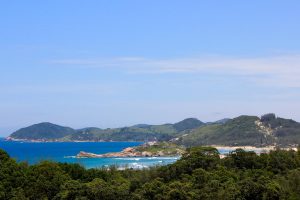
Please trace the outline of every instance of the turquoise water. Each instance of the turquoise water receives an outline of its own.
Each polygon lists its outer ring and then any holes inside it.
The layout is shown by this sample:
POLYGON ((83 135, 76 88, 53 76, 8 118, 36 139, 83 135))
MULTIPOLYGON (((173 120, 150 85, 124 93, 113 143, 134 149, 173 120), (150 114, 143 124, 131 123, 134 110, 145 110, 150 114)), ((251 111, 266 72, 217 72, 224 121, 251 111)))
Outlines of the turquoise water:
POLYGON ((18 161, 25 161, 29 163, 29 164, 33 164, 43 160, 50 160, 58 162, 77 163, 82 165, 87 168, 95 168, 106 167, 112 165, 116 165, 121 168, 125 167, 134 168, 141 168, 158 165, 163 165, 172 163, 176 161, 179 157, 145 157, 123 158, 76 158, 75 155, 82 151, 100 154, 111 152, 118 152, 127 147, 137 146, 143 143, 139 142, 47 142, 39 142, 23 142, 5 141, 2 139, 0 139, 0 148, 5 150, 10 156, 14 158, 18 161))
MULTIPOLYGON (((76 158, 76 155, 81 151, 89 152, 99 154, 107 153, 112 152, 119 152, 123 149, 129 147, 137 146, 143 143, 141 142, 24 142, 6 141, 0 138, 0 148, 8 152, 10 156, 14 158, 18 161, 25 161, 30 164, 34 164, 40 161, 45 160, 49 160, 58 162, 77 163, 82 165, 87 168, 94 168, 107 167, 111 165, 115 165, 121 168, 127 167, 130 168, 142 168, 159 165, 164 165, 173 163, 180 158, 178 157, 142 157, 120 158, 76 158)), ((222 154, 226 154, 230 152, 230 150, 221 148, 217 150, 222 154)))

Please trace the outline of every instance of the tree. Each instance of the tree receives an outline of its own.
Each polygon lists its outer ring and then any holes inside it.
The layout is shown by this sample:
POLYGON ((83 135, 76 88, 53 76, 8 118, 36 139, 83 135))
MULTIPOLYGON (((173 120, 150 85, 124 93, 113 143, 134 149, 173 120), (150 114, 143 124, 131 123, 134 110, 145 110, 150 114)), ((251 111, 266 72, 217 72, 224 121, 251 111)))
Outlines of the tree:
POLYGON ((83 184, 76 180, 68 180, 61 186, 60 191, 56 196, 55 199, 66 200, 73 200, 85 197, 87 194, 87 188, 85 184, 83 184))
POLYGON ((31 166, 28 171, 28 173, 26 179, 27 184, 26 185, 25 193, 32 199, 42 199, 46 198, 51 199, 59 193, 60 189, 60 188, 69 178, 63 171, 59 166, 58 164, 47 161, 45 161, 35 165, 31 166))
POLYGON ((234 151, 230 152, 230 153, 224 160, 226 166, 231 167, 242 169, 253 169, 260 168, 260 166, 258 160, 258 156, 255 152, 251 151, 246 151, 242 149, 237 149, 234 151))
POLYGON ((143 185, 142 188, 137 191, 139 195, 142 199, 150 200, 161 199, 162 195, 163 196, 166 185, 163 183, 161 179, 156 179, 152 181, 143 185))

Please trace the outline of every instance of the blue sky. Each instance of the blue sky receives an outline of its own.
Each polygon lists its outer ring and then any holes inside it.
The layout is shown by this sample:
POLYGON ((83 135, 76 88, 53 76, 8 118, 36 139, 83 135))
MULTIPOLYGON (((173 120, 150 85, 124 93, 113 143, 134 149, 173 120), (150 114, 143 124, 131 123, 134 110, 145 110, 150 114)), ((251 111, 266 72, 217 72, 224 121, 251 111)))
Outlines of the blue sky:
POLYGON ((144 123, 157 124, 178 121, 188 117, 196 117, 204 121, 212 121, 227 117, 234 117, 242 114, 257 115, 273 112, 280 116, 300 121, 300 11, 300 1, 266 1, 178 1, 174 0, 154 1, 125 0, 119 1, 69 1, 65 0, 29 1, 1 1, 0 6, 0 135, 7 135, 16 129, 39 122, 47 121, 77 128, 89 126, 105 127, 116 127, 144 123))

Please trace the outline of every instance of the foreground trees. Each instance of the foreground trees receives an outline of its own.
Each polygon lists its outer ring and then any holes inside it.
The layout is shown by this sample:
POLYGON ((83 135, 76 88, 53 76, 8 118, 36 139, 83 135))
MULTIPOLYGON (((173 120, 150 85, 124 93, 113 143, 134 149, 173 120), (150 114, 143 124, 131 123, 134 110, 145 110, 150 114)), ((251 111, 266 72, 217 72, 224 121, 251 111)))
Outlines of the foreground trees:
POLYGON ((220 159, 218 151, 210 147, 195 147, 189 149, 185 155, 176 163, 166 166, 140 170, 130 169, 119 171, 114 167, 107 169, 91 169, 87 170, 77 164, 54 163, 46 161, 30 166, 25 163, 17 163, 4 151, 0 149, 0 200, 11 199, 25 200, 32 199, 59 199, 70 200, 109 199, 113 200, 118 199, 159 199, 163 200, 174 199, 216 199, 229 200, 233 199, 248 200, 264 199, 268 200, 285 199, 289 200, 300 199, 300 152, 278 150, 265 154, 257 155, 253 152, 246 152, 240 149, 232 152, 224 159, 220 159))

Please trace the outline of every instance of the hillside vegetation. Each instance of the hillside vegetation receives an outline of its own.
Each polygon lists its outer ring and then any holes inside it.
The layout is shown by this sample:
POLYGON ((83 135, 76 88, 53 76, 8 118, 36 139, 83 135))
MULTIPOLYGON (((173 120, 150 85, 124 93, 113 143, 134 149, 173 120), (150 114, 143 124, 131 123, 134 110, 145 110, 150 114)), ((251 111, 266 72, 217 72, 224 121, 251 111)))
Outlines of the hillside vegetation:
POLYGON ((194 118, 189 118, 174 124, 152 125, 137 125, 129 127, 118 128, 110 129, 102 129, 94 127, 75 130, 70 128, 64 127, 49 123, 42 123, 27 127, 19 130, 11 134, 10 137, 14 139, 41 140, 47 140, 70 141, 155 141, 167 141, 177 136, 180 132, 190 130, 202 126, 204 123, 194 118))
POLYGON ((11 137, 18 139, 24 139, 33 140, 42 139, 49 140, 56 139, 60 139, 67 136, 75 133, 76 132, 73 128, 65 127, 46 122, 37 124, 24 128, 23 128, 11 134, 11 137))
POLYGON ((48 123, 42 123, 18 130, 9 137, 14 139, 31 139, 51 141, 145 141, 165 141, 174 142, 188 147, 202 145, 222 145, 239 146, 243 145, 260 146, 266 146, 270 145, 281 146, 288 146, 300 144, 300 123, 293 120, 277 117, 273 114, 266 114, 261 117, 244 115, 231 119, 225 119, 210 123, 204 123, 194 118, 189 118, 174 124, 153 125, 141 124, 128 127, 109 129, 102 129, 93 127, 76 130, 48 123))
POLYGON ((165 142, 160 142, 152 145, 149 145, 145 144, 140 146, 134 147, 137 151, 142 152, 150 152, 151 154, 163 156, 173 156, 177 155, 178 156, 183 154, 187 150, 182 146, 180 146, 173 143, 165 142))
POLYGON ((248 145, 261 146, 274 145, 285 146, 295 144, 300 144, 300 125, 298 122, 288 119, 278 118, 273 114, 267 114, 260 118, 255 116, 242 116, 229 120, 223 124, 212 124, 203 126, 193 130, 188 134, 181 137, 177 140, 177 143, 182 144, 186 146, 209 145, 231 145, 229 146, 248 145))

